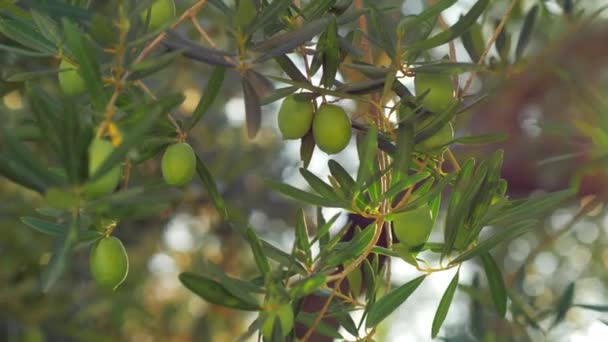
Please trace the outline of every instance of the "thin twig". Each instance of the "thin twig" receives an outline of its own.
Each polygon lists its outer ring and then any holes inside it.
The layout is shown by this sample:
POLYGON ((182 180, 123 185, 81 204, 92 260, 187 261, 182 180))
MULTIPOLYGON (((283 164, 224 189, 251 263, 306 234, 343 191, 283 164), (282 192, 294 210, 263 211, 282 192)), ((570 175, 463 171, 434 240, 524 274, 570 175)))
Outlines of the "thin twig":
MULTIPOLYGON (((517 4, 518 4, 519 0, 512 0, 512 1, 493 34, 491 38, 488 42, 485 49, 481 55, 477 63, 479 64, 483 64, 488 53, 500 34, 512 12, 517 4)), ((460 94, 462 96, 466 95, 468 91, 472 84, 473 79, 476 73, 475 71, 472 71, 469 76, 467 80, 463 89, 460 94)))
MULTIPOLYGON (((120 79, 120 81, 116 82, 114 90, 106 106, 106 117, 98 134, 99 135, 112 119, 113 116, 116 111, 115 104, 119 96, 123 90, 130 73, 127 69, 125 71, 120 79)), ((161 32, 154 40, 144 47, 132 64, 136 64, 142 61, 149 56, 149 55, 167 36, 166 32, 161 32)), ((201 10, 208 0, 199 0, 181 15, 170 27, 175 28, 201 10)))

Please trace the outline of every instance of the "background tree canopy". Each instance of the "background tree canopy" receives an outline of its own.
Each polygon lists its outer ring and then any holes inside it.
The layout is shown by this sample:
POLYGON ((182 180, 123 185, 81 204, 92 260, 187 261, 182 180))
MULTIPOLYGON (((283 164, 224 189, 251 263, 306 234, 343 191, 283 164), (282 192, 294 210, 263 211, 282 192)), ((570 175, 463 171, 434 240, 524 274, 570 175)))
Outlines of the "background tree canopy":
POLYGON ((425 341, 435 339, 451 341, 603 341, 608 333, 607 267, 608 215, 603 205, 608 198, 608 17, 604 1, 545 0, 142 0, 83 1, 79 0, 0 1, 0 340, 13 341, 300 341, 425 341))

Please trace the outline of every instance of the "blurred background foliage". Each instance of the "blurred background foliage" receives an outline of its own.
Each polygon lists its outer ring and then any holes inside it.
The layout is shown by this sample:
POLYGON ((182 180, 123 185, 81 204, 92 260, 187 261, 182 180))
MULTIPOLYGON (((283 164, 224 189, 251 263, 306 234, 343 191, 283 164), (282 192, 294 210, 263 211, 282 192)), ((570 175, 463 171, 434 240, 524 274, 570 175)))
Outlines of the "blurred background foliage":
MULTIPOLYGON (((208 304, 181 286, 176 275, 184 270, 201 271, 209 260, 231 274, 245 277, 255 272, 251 253, 245 242, 221 220, 199 180, 182 191, 180 198, 158 216, 119 223, 116 233, 128 250, 131 266, 127 280, 114 294, 97 289, 88 273, 88 248, 77 250, 72 268, 51 292, 43 295, 39 287, 40 274, 49 261, 52 239, 26 227, 18 218, 32 214, 44 201, 37 195, 0 178, 0 341, 232 341, 244 332, 254 316, 208 304)), ((608 43, 607 12, 598 13, 591 28, 579 30, 579 23, 592 17, 605 1, 520 1, 507 24, 505 41, 514 40, 506 58, 497 50, 492 51, 493 70, 472 86, 496 87, 498 95, 460 117, 456 123, 457 137, 470 133, 507 132, 510 138, 499 147, 506 149, 504 177, 509 181, 509 194, 517 198, 581 183, 581 195, 596 194, 608 197, 608 43), (540 7, 525 61, 512 65, 515 36, 520 32, 527 13, 535 4, 540 7)), ((601 310, 568 309, 564 319, 553 330, 545 312, 555 311, 568 289, 574 290, 572 303, 608 303, 608 215, 601 205, 531 260, 526 260, 528 254, 558 231, 573 216, 579 204, 573 203, 547 217, 543 227, 501 246, 494 254, 520 301, 521 314, 509 318, 512 323, 496 318, 492 311, 480 308, 491 308, 484 278, 476 276, 482 267, 465 266, 460 279, 471 286, 462 286, 446 321, 446 338, 453 341, 478 340, 494 341, 508 335, 516 340, 603 341, 608 334, 607 317, 601 310), (531 262, 518 276, 514 274, 524 262, 531 262)), ((191 132, 190 141, 219 183, 221 195, 266 239, 289 250, 291 244, 297 204, 275 194, 262 184, 263 178, 282 179, 300 187, 305 186, 297 173, 300 143, 282 142, 276 126, 277 103, 265 105, 261 131, 255 139, 248 140, 244 126, 243 100, 237 74, 228 72, 219 96, 202 122, 191 132)), ((452 274, 434 277, 432 284, 413 296, 376 335, 379 341, 429 341, 428 332, 436 301, 452 274)), ((56 67, 57 61, 50 58, 28 59, 0 50, 0 122, 9 127, 28 113, 22 82, 10 82, 11 74, 56 67)), ((191 115, 206 85, 211 67, 181 57, 167 69, 145 80, 154 93, 179 91, 186 96, 177 118, 191 115)), ((225 48, 230 42, 223 13, 208 5, 196 18, 217 44, 225 48)), ((494 0, 482 24, 486 42, 510 1, 494 0)), ((157 157, 135 169, 132 179, 143 183, 160 178, 160 162, 157 157)), ((420 0, 383 0, 382 5, 399 9, 405 14, 416 14, 424 7, 420 0)), ((461 0, 446 13, 446 22, 453 23, 474 1, 461 0)), ((397 282, 413 275, 407 264, 396 260, 391 264, 397 282)), ((352 172, 355 168, 355 148, 351 146, 336 158, 352 172)), ((91 10, 112 18, 113 1, 91 1, 91 10)), ((488 152, 487 148, 464 147, 454 150, 458 159, 488 152)), ((327 157, 316 151, 310 169, 323 175, 327 157)), ((359 73, 344 67, 339 75, 342 81, 353 82, 362 79, 359 73)), ((56 74, 39 78, 40 85, 52 92, 57 87, 56 74)), ((184 12, 194 1, 177 1, 178 14, 184 12)), ((459 59, 470 60, 459 40, 456 45, 459 59)), ((447 55, 447 46, 433 50, 435 58, 447 55)), ((188 23, 181 28, 196 38, 195 28, 188 23)), ((346 103, 351 114, 357 117, 356 103, 346 103)), ((278 75, 277 69, 269 68, 263 74, 278 75)), ((308 208, 309 217, 314 217, 314 208, 308 208)), ((0 44, 9 42, 0 34, 0 44)), ((66 1, 76 5, 88 1, 66 1)), ((18 1, 19 6, 33 1, 18 1)))

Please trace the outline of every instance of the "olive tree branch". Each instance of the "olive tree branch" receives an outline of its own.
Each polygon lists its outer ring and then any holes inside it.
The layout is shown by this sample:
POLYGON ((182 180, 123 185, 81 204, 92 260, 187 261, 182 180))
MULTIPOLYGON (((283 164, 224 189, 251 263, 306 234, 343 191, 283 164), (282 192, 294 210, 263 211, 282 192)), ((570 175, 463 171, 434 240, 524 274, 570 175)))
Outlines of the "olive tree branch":
MULTIPOLYGON (((503 16, 499 24, 495 30, 491 38, 488 42, 485 49, 479 58, 477 64, 483 64, 488 53, 502 31, 507 21, 515 7, 518 4, 519 0, 512 0, 512 1, 507 10, 503 16)), ((461 97, 462 96, 466 95, 468 91, 472 84, 476 72, 472 70, 469 76, 466 81, 465 85, 460 93, 461 97)))
MULTIPOLYGON (((104 121, 97 132, 97 136, 101 136, 109 125, 116 111, 115 105, 118 98, 124 89, 124 85, 131 73, 127 70, 125 70, 120 79, 115 84, 114 90, 105 108, 105 117, 104 121)), ((132 64, 136 64, 142 61, 149 56, 149 55, 168 35, 163 31, 156 36, 149 44, 144 47, 132 64)), ((189 19, 193 16, 205 6, 208 0, 199 0, 183 13, 174 23, 170 25, 171 28, 175 28, 185 21, 189 19)), ((179 128, 178 129, 178 134, 183 134, 179 128)))

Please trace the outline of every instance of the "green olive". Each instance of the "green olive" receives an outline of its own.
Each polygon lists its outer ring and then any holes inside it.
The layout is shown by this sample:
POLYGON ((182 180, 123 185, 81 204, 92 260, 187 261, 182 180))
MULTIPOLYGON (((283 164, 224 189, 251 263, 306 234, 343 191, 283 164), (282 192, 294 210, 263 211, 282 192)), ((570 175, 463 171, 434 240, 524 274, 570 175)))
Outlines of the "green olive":
POLYGON ((112 21, 109 17, 99 13, 94 13, 91 18, 90 31, 92 37, 99 43, 104 46, 110 46, 111 44, 115 44, 118 37, 118 34, 112 21))
POLYGON ((176 14, 176 9, 175 4, 173 0, 155 0, 152 4, 147 10, 141 13, 141 18, 142 22, 146 22, 148 17, 148 13, 150 13, 149 24, 149 28, 153 30, 158 29, 162 27, 170 21, 175 18, 176 14))
POLYGON ((319 109, 313 120, 313 136, 318 147, 323 151, 329 154, 334 154, 343 150, 349 143, 351 136, 351 125, 350 120, 346 113, 341 107, 330 104, 323 104, 319 109))
POLYGON ((254 0, 239 0, 238 2, 236 14, 236 20, 237 26, 241 27, 241 28, 245 27, 253 21, 257 15, 257 11, 256 6, 254 0))
POLYGON ((80 75, 76 67, 67 61, 66 60, 62 60, 59 66, 60 71, 58 75, 59 83, 62 90, 64 94, 71 96, 77 95, 83 93, 86 89, 86 85, 84 79, 80 75))
POLYGON ((278 114, 278 125, 284 139, 298 139, 304 136, 311 128, 313 117, 313 107, 311 101, 302 101, 298 100, 292 95, 285 97, 278 114))
POLYGON ((448 108, 452 100, 453 94, 453 87, 454 87, 452 79, 450 75, 440 74, 419 73, 416 76, 414 81, 415 85, 416 95, 420 96, 428 90, 430 90, 422 100, 422 106, 427 109, 433 112, 441 112, 448 108))
POLYGON ((272 311, 265 312, 267 315, 262 325, 261 331, 263 336, 265 340, 271 340, 274 324, 276 324, 277 319, 279 320, 281 325, 281 329, 283 336, 287 336, 293 328, 294 322, 294 314, 292 308, 290 304, 286 303, 287 304, 281 304, 279 307, 272 311))
POLYGON ((417 144, 417 148, 421 151, 426 152, 439 152, 447 147, 450 142, 454 139, 454 130, 452 124, 448 123, 441 128, 438 132, 417 144))
POLYGON ((426 243, 434 225, 431 208, 426 204, 415 209, 396 214, 393 219, 393 229, 401 244, 411 247, 416 247, 426 243))
MULTIPOLYGON (((121 178, 121 169, 120 165, 117 165, 100 177, 93 181, 88 183, 85 187, 85 193, 88 197, 93 198, 109 194, 115 190, 121 178)), ((101 166, 108 156, 112 153, 114 149, 110 141, 100 139, 94 139, 89 146, 89 176, 93 176, 97 169, 101 166)))
POLYGON ((90 256, 90 271, 95 281, 101 286, 115 290, 127 277, 129 267, 128 256, 126 251, 121 241, 115 237, 112 236, 100 239, 92 248, 90 256))
POLYGON ((193 178, 196 168, 196 157, 194 152, 190 145, 186 143, 179 143, 171 145, 167 148, 163 156, 161 165, 162 173, 166 183, 173 186, 182 186, 188 184, 193 178))

